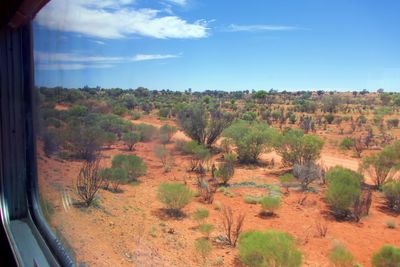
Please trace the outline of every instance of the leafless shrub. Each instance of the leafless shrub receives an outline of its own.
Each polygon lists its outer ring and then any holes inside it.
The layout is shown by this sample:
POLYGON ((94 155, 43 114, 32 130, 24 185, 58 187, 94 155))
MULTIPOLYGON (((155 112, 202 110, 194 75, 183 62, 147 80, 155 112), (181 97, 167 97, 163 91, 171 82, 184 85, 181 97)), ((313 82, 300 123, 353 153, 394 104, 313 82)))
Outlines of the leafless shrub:
POLYGON ((302 206, 304 205, 306 200, 307 200, 308 195, 307 194, 303 194, 298 198, 297 203, 298 205, 302 206))
POLYGON ((315 223, 315 224, 317 231, 319 237, 325 237, 327 233, 328 229, 328 224, 326 220, 317 220, 315 223))
POLYGON ((217 190, 218 186, 217 180, 214 178, 207 180, 204 176, 200 175, 198 176, 197 177, 197 188, 201 198, 203 202, 204 202, 208 204, 212 204, 214 199, 214 196, 217 190))
POLYGON ((317 164, 315 162, 309 161, 302 165, 298 164, 295 164, 293 170, 293 174, 301 183, 303 190, 307 190, 309 185, 310 184, 314 181, 321 178, 323 174, 322 168, 317 164))
MULTIPOLYGON (((364 145, 365 143, 368 148, 369 142, 367 146, 366 142, 367 143, 366 141, 363 142, 362 137, 357 137, 359 138, 353 138, 353 148, 355 153, 358 158, 361 158, 361 154, 364 150, 365 149, 365 145, 364 145)), ((366 140, 368 139, 364 139, 366 140)))
POLYGON ((82 166, 76 181, 76 187, 78 195, 87 207, 89 207, 93 201, 94 198, 97 192, 103 184, 103 180, 99 174, 99 168, 100 158, 96 157, 93 161, 85 161, 82 166))
POLYGON ((372 194, 371 190, 367 189, 362 191, 360 198, 355 201, 353 209, 353 216, 356 222, 359 222, 360 220, 363 216, 367 216, 369 214, 369 210, 372 202, 372 194))
POLYGON ((223 206, 221 212, 223 226, 227 240, 230 246, 235 247, 240 234, 241 233, 245 217, 245 213, 241 213, 236 217, 236 221, 232 210, 229 206, 223 206))

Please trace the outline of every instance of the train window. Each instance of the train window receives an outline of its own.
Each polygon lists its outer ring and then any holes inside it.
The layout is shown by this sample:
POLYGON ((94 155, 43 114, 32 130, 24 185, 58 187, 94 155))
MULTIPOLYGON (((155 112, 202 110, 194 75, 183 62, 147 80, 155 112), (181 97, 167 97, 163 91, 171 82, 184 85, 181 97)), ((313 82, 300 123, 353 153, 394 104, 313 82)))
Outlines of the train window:
MULTIPOLYGON (((272 1, 124 0, 52 0, 43 7, 31 24, 5 36, 19 48, 0 50, 7 57, 12 50, 15 73, 23 73, 24 78, 13 80, 2 93, 2 152, 9 151, 11 157, 2 160, 5 172, 3 184, 9 183, 18 193, 5 195, 4 199, 11 199, 10 228, 16 243, 26 243, 30 250, 21 250, 21 258, 40 266, 66 265, 89 266, 343 266, 387 266, 399 262, 400 236, 397 231, 400 196, 400 146, 399 41, 399 4, 393 1, 385 3, 346 1, 272 1), (16 197, 27 193, 28 200, 16 197), (23 102, 8 101, 19 97, 23 102)), ((20 11, 10 25, 16 29, 27 15, 20 11)), ((7 42, 2 42, 0 48, 9 47, 7 42)))

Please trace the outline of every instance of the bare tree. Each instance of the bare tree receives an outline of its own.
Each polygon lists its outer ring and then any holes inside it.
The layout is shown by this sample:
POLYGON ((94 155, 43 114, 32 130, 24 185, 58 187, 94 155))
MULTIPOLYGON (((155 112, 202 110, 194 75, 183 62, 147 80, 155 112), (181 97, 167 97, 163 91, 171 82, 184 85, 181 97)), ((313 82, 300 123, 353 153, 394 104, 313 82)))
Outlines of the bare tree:
POLYGON ((82 166, 76 181, 76 185, 77 193, 86 206, 89 207, 92 203, 95 196, 97 192, 103 184, 103 178, 99 174, 99 168, 100 158, 97 156, 94 160, 90 161, 85 161, 82 166))
POLYGON ((245 217, 245 213, 240 213, 236 218, 236 222, 234 216, 232 209, 228 206, 224 206, 221 211, 222 213, 222 220, 223 226, 228 243, 233 247, 235 247, 240 234, 241 233, 245 217))

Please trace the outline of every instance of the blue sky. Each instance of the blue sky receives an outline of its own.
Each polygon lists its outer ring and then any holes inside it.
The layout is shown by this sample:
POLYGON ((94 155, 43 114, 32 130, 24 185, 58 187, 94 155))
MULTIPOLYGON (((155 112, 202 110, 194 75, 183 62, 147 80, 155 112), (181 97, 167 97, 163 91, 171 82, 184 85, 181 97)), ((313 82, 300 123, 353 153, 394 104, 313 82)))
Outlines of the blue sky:
POLYGON ((336 90, 360 90, 365 88, 372 91, 382 87, 387 91, 400 91, 400 1, 394 0, 375 1, 371 0, 274 0, 230 0, 52 0, 38 15, 34 24, 35 41, 36 85, 75 87, 90 86, 132 88, 142 86, 152 89, 191 90, 240 90, 253 89, 302 90, 313 89, 336 90))

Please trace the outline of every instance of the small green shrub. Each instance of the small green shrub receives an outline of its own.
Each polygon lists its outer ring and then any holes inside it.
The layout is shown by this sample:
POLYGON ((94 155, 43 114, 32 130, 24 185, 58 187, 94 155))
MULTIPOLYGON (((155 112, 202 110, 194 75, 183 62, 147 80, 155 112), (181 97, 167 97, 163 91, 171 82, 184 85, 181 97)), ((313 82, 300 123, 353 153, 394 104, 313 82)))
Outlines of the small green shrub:
POLYGON ((113 191, 116 192, 120 189, 119 188, 120 184, 123 184, 128 182, 129 181, 128 177, 128 173, 126 169, 118 168, 107 168, 100 171, 99 175, 107 182, 112 185, 111 186, 113 191))
POLYGON ((280 207, 281 203, 281 199, 280 197, 272 196, 265 196, 267 197, 263 197, 260 202, 262 208, 262 212, 268 215, 272 215, 276 209, 277 210, 280 207))
POLYGON ((397 225, 395 221, 391 220, 386 222, 386 226, 390 229, 393 229, 397 228, 397 225))
POLYGON ((134 145, 140 141, 141 137, 139 133, 135 132, 129 132, 124 134, 122 139, 127 146, 130 151, 133 150, 134 145))
POLYGON ((136 111, 133 111, 131 114, 131 118, 134 120, 139 120, 141 117, 141 113, 136 111))
POLYGON ((128 173, 128 177, 130 181, 136 181, 138 177, 145 175, 147 171, 147 167, 146 165, 141 158, 135 155, 117 155, 113 157, 112 162, 112 168, 114 168, 119 169, 117 168, 124 169, 128 173))
POLYGON ((351 150, 354 144, 354 141, 350 138, 344 138, 340 144, 340 148, 344 150, 351 150))
POLYGON ((244 202, 248 204, 259 204, 261 202, 262 198, 262 197, 247 195, 244 198, 244 202))
POLYGON ((207 258, 212 251, 212 245, 210 241, 208 239, 204 238, 200 238, 200 239, 195 240, 195 249, 196 251, 203 260, 204 261, 206 261, 207 258))
POLYGON ((209 216, 209 211, 206 209, 197 209, 193 215, 193 219, 197 221, 199 223, 205 219, 209 216))
POLYGON ((354 258, 350 251, 348 251, 346 247, 340 244, 338 244, 334 246, 330 252, 329 256, 330 260, 335 267, 353 267, 354 265, 354 258))
POLYGON ((248 231, 240 235, 239 242, 239 256, 241 261, 246 265, 254 267, 276 266, 299 267, 302 263, 302 254, 297 248, 293 237, 286 233, 274 231, 260 232, 262 231, 248 231))
POLYGON ((372 266, 375 267, 400 267, 400 248, 395 247, 390 245, 385 245, 373 256, 372 261, 372 266))
POLYGON ((144 142, 148 142, 152 140, 156 137, 158 133, 158 129, 151 125, 142 123, 138 125, 137 126, 137 130, 140 134, 140 141, 144 142))
POLYGON ((166 124, 166 125, 161 126, 159 130, 159 139, 162 144, 166 144, 169 143, 172 137, 177 130, 177 128, 173 126, 169 125, 166 124))
POLYGON ((326 179, 328 186, 326 193, 326 199, 331 208, 333 214, 336 218, 341 219, 345 218, 351 213, 350 210, 353 206, 355 202, 359 200, 361 193, 361 182, 363 179, 362 175, 351 170, 340 167, 334 167, 328 171, 326 175, 326 179))
POLYGON ((280 176, 279 179, 282 185, 282 186, 286 188, 286 192, 289 193, 289 189, 290 185, 294 183, 296 180, 293 174, 289 173, 287 173, 285 174, 280 176))
POLYGON ((334 122, 335 116, 332 114, 328 114, 324 116, 324 117, 328 124, 332 124, 333 120, 334 122))
POLYGON ((386 198, 387 206, 394 211, 400 211, 400 180, 395 180, 397 181, 391 181, 383 185, 382 189, 385 197, 386 198))
POLYGON ((184 207, 189 203, 191 199, 193 194, 191 190, 183 184, 173 183, 164 183, 159 186, 158 191, 158 198, 165 206, 171 213, 173 215, 177 216, 181 214, 180 210, 184 207))
POLYGON ((211 224, 204 223, 199 225, 199 229, 200 233, 201 233, 207 238, 209 237, 211 233, 214 229, 214 226, 211 224))

